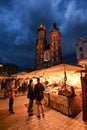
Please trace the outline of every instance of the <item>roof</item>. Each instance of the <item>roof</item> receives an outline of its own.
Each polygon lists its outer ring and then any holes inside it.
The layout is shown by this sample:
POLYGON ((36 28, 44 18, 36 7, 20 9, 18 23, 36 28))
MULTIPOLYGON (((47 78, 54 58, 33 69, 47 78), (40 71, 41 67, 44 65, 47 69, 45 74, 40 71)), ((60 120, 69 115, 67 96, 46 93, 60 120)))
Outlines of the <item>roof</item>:
POLYGON ((50 74, 52 72, 56 72, 65 71, 63 70, 71 71, 80 72, 86 70, 84 68, 77 66, 75 66, 67 64, 62 64, 58 65, 48 68, 34 71, 30 72, 26 73, 28 72, 23 72, 15 74, 14 76, 28 78, 39 77, 43 76, 48 73, 50 74))

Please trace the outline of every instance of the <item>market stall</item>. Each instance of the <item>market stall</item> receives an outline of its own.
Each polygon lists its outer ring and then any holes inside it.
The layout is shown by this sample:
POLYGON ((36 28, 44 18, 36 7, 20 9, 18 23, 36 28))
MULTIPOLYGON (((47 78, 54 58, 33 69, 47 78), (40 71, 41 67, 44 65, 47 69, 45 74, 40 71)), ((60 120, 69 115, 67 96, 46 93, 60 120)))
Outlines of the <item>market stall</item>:
POLYGON ((45 77, 48 77, 48 81, 49 83, 46 88, 46 93, 48 92, 50 96, 49 97, 50 107, 51 107, 67 115, 68 116, 74 116, 79 113, 82 109, 82 100, 81 83, 80 79, 81 75, 81 70, 82 72, 83 68, 75 66, 67 65, 64 64, 54 67, 53 66, 51 70, 49 70, 49 73, 45 73, 45 77))
POLYGON ((40 77, 41 81, 45 87, 45 100, 47 104, 48 105, 53 108, 69 116, 73 116, 79 113, 80 110, 81 112, 82 106, 82 98, 81 83, 80 79, 81 75, 81 71, 85 69, 82 68, 77 66, 74 66, 66 64, 62 64, 55 66, 45 69, 43 69, 24 74, 26 75, 21 76, 25 79, 27 78, 31 79, 31 78, 33 79, 35 84, 36 84, 36 78, 39 77, 40 77))

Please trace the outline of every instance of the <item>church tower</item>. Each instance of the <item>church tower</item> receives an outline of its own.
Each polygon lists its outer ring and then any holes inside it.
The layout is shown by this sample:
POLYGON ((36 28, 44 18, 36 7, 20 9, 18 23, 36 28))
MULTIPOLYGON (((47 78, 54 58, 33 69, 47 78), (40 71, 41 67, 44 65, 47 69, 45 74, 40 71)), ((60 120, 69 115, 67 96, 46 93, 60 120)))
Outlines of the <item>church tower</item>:
POLYGON ((50 32, 50 66, 57 65, 62 63, 62 57, 61 44, 61 36, 59 30, 56 25, 56 23, 54 23, 53 26, 53 28, 50 32))
POLYGON ((38 37, 36 43, 36 69, 48 68, 49 67, 63 63, 62 62, 62 58, 61 43, 61 38, 59 30, 56 25, 56 23, 53 24, 53 28, 49 33, 49 37, 50 41, 49 39, 49 44, 47 44, 46 39, 46 28, 42 22, 40 22, 40 24, 38 28, 38 37))
POLYGON ((38 29, 38 37, 36 43, 36 69, 40 69, 43 68, 43 63, 44 53, 43 53, 46 46, 46 28, 42 21, 41 21, 39 26, 38 29))

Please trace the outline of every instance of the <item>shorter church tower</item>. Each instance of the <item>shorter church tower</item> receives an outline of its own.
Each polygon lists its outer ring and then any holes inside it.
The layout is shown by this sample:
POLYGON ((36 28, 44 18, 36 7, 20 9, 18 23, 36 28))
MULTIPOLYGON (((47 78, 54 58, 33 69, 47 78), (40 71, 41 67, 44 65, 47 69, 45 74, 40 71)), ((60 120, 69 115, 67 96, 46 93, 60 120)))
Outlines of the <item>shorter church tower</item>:
POLYGON ((42 21, 41 21, 39 26, 38 29, 38 37, 36 43, 36 69, 40 69, 43 68, 43 56, 44 56, 43 52, 45 48, 46 44, 46 28, 42 21))
POLYGON ((53 26, 53 28, 50 32, 50 58, 51 56, 50 60, 50 64, 51 66, 56 65, 62 63, 62 58, 61 45, 61 36, 59 30, 56 25, 56 23, 54 23, 53 26))

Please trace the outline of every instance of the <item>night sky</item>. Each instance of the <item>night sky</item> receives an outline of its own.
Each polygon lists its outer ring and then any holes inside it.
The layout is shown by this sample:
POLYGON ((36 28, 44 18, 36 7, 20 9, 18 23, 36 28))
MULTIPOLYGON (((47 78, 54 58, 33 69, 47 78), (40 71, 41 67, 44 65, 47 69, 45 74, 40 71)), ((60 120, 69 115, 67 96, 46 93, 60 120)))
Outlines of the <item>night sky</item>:
POLYGON ((56 22, 58 28, 59 28, 61 35, 62 50, 63 56, 68 58, 66 59, 68 59, 73 57, 75 53, 75 45, 79 35, 81 38, 85 38, 87 35, 87 0, 0 0, 0 63, 8 63, 17 64, 18 66, 25 67, 33 67, 35 64, 35 48, 37 36, 37 29, 39 24, 41 20, 42 19, 46 27, 47 39, 48 44, 49 42, 49 32, 52 28, 54 22, 56 22))

